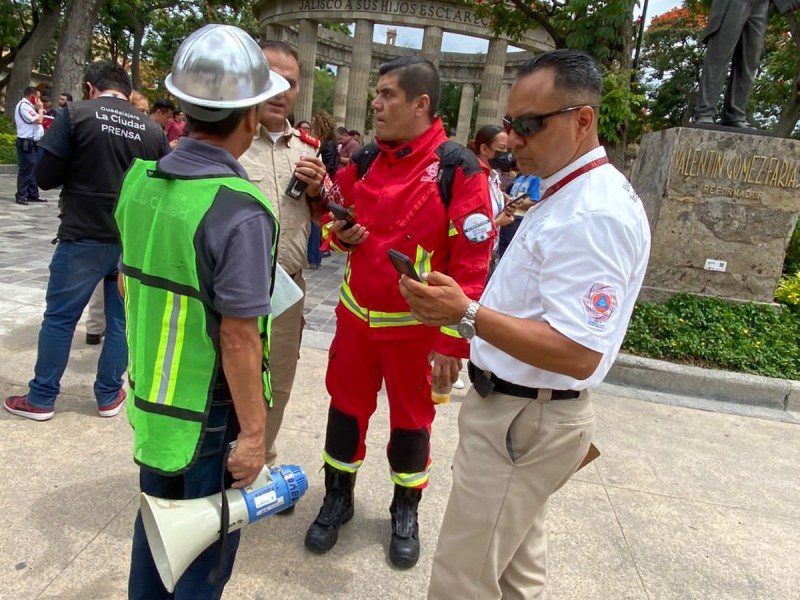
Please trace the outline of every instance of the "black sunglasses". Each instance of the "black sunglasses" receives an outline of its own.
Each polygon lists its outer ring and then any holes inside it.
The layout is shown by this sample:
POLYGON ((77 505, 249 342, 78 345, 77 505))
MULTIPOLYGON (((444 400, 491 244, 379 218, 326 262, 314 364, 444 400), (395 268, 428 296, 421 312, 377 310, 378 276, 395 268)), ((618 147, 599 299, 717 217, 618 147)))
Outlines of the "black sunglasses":
POLYGON ((598 108, 590 105, 579 105, 568 107, 548 113, 539 115, 527 114, 513 119, 507 115, 501 120, 506 133, 510 133, 512 130, 521 136, 526 137, 533 135, 543 129, 545 120, 550 117, 580 109, 588 106, 591 108, 598 108))

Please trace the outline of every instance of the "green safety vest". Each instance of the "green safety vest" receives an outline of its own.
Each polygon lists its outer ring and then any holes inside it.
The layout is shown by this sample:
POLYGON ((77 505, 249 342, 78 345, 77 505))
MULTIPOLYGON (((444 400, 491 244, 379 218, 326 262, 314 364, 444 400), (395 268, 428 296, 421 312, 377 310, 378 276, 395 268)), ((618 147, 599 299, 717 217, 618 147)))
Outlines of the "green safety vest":
MULTIPOLYGON (((222 188, 244 193, 261 205, 271 218, 274 232, 271 256, 272 273, 274 282, 278 222, 268 201, 253 184, 236 176, 221 176, 210 178, 179 178, 157 171, 155 162, 136 160, 124 180, 115 214, 123 249, 121 270, 125 288, 126 335, 129 348, 129 376, 133 400, 127 403, 128 418, 135 431, 134 459, 139 464, 166 475, 177 474, 189 468, 196 460, 204 435, 220 358, 219 338, 209 333, 209 318, 219 317, 200 285, 194 241, 200 224, 222 188)), ((264 392, 266 402, 272 402, 268 367, 270 332, 270 318, 264 315, 259 321, 264 352, 264 392)))

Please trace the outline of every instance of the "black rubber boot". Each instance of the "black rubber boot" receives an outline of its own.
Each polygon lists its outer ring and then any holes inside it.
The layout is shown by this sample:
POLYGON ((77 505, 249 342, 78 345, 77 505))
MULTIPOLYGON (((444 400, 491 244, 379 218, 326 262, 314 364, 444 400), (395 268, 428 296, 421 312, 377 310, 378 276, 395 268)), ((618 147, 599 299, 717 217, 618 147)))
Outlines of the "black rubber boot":
POLYGON ((345 524, 354 516, 354 496, 353 492, 356 478, 356 474, 338 470, 326 463, 324 466, 326 494, 322 506, 316 519, 308 529, 305 539, 305 545, 308 550, 317 554, 323 554, 332 548, 337 542, 339 526, 345 524))
POLYGON ((389 552, 390 563, 399 568, 410 568, 415 566, 419 558, 420 550, 418 516, 418 506, 423 490, 395 485, 394 495, 390 510, 392 518, 392 537, 389 552))

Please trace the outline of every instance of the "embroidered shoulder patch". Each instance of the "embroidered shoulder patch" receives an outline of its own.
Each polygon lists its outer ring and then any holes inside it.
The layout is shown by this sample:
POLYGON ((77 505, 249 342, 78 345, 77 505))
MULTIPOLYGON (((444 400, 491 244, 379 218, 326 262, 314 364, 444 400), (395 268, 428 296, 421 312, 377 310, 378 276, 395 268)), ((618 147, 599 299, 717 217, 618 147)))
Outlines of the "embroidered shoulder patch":
POLYGON ((618 303, 616 290, 611 286, 595 283, 589 289, 582 299, 582 303, 586 312, 588 319, 587 324, 601 329, 605 329, 605 324, 616 310, 618 303))
POLYGON ((463 223, 463 231, 466 238, 473 242, 482 242, 488 240, 492 231, 492 221, 488 215, 480 213, 474 213, 467 216, 463 223))
POLYGON ((440 164, 438 161, 430 164, 426 169, 420 180, 421 183, 437 183, 439 172, 440 164))

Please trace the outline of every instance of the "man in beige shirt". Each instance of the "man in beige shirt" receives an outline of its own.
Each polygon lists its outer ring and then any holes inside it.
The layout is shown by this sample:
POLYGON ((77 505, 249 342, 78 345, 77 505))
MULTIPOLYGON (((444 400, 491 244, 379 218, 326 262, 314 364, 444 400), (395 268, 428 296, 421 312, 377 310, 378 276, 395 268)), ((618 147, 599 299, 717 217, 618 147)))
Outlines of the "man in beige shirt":
MULTIPOLYGON (((285 42, 264 41, 260 44, 271 70, 283 76, 290 84, 289 90, 270 99, 262 105, 258 130, 250 148, 239 160, 253 182, 271 203, 280 223, 278 262, 305 293, 302 271, 307 265, 307 247, 312 217, 318 220, 324 210, 322 185, 326 170, 322 161, 316 157, 319 142, 305 132, 294 129, 287 119, 297 100, 300 69, 295 50, 285 42), (296 200, 285 193, 293 175, 308 185, 305 192, 296 200)), ((298 359, 303 326, 303 300, 275 318, 272 324, 272 341, 270 369, 273 391, 273 404, 267 416, 266 447, 266 464, 272 466, 278 457, 275 442, 291 392, 298 359)))

